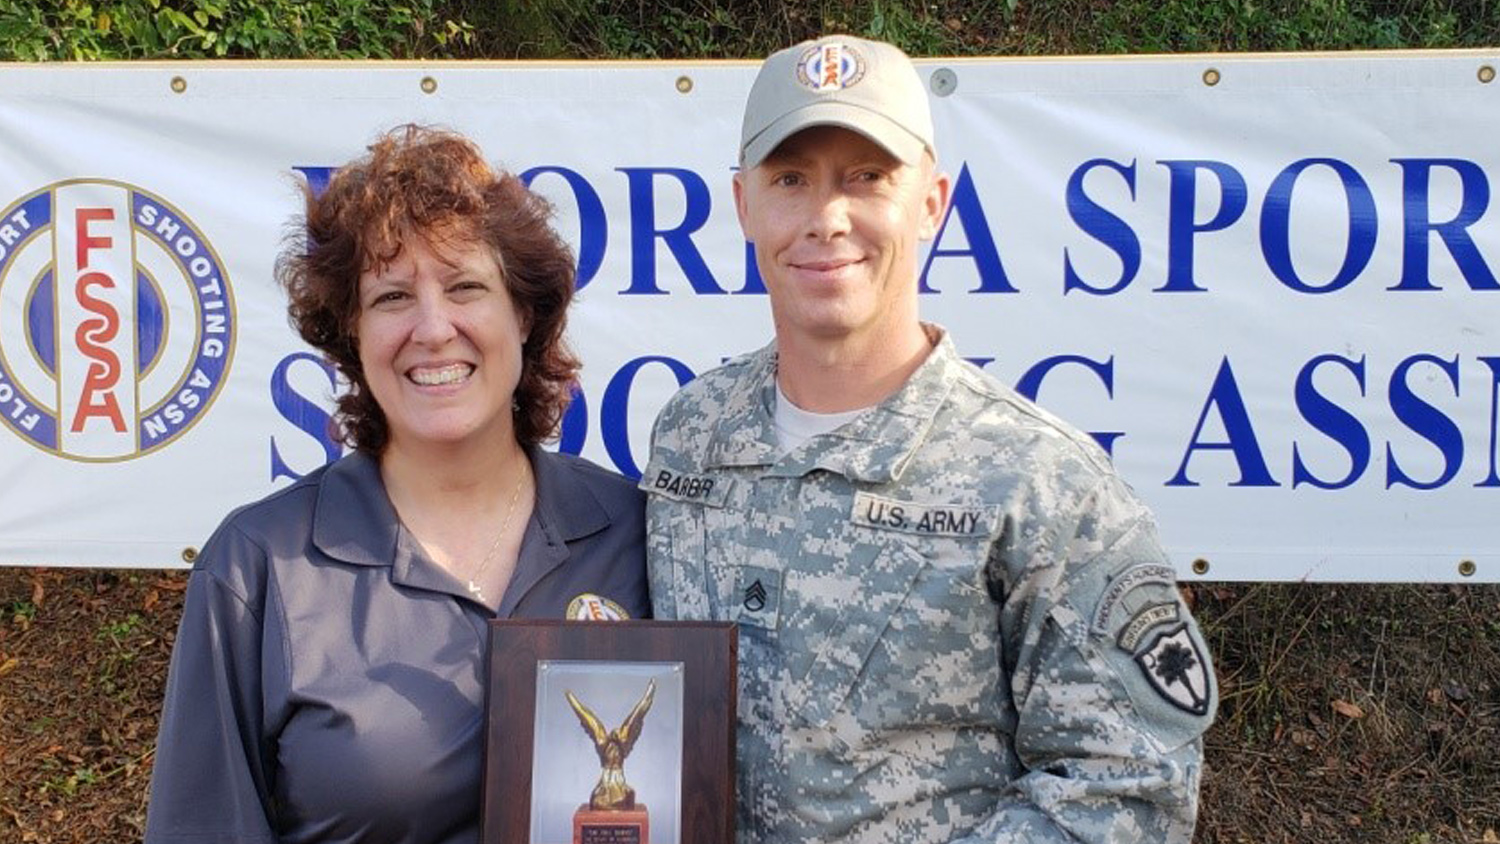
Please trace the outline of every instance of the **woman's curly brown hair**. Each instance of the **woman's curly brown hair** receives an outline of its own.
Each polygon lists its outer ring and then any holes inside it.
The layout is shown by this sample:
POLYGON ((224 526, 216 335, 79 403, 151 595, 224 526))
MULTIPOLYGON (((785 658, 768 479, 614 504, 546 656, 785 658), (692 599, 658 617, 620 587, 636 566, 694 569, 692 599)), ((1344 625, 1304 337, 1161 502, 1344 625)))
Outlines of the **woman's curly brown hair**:
POLYGON ((554 437, 569 400, 580 363, 563 341, 567 309, 575 287, 575 266, 570 251, 549 224, 552 207, 509 172, 492 170, 475 144, 454 132, 405 124, 378 138, 367 154, 338 169, 321 195, 306 189, 304 225, 277 262, 277 279, 289 294, 289 318, 304 340, 329 358, 352 387, 338 399, 335 434, 346 444, 366 453, 380 454, 390 437, 386 417, 370 391, 360 362, 354 329, 359 315, 358 282, 362 271, 389 263, 401 253, 403 238, 420 237, 436 244, 462 239, 485 244, 494 252, 517 315, 529 330, 522 351, 522 374, 515 392, 514 432, 519 443, 529 446, 554 437))

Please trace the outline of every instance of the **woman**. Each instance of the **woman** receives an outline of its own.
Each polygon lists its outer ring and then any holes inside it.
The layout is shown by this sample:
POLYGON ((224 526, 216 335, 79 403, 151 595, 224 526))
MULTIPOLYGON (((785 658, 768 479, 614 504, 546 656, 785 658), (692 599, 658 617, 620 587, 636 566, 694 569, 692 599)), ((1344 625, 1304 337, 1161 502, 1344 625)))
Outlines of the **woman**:
POLYGON ((486 623, 492 617, 562 618, 586 606, 625 618, 650 614, 644 570, 642 496, 629 482, 577 458, 543 452, 536 444, 555 435, 578 365, 561 340, 574 282, 572 257, 547 223, 548 207, 512 175, 490 170, 473 143, 450 133, 408 126, 382 137, 365 156, 339 170, 322 196, 307 196, 307 245, 283 257, 278 269, 300 335, 332 360, 351 386, 339 400, 338 424, 353 453, 263 500, 233 512, 205 546, 191 577, 169 678, 148 813, 147 842, 477 842, 480 793, 486 623))

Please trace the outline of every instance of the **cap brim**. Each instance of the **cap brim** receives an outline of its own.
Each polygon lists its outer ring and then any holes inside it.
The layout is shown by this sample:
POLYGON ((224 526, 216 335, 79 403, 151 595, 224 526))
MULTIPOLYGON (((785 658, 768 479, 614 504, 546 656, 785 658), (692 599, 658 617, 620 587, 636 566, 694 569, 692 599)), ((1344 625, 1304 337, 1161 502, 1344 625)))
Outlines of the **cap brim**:
POLYGON ((903 163, 914 166, 919 163, 926 145, 920 138, 883 115, 860 106, 844 102, 820 102, 810 104, 781 116, 745 144, 741 152, 741 167, 746 170, 757 166, 783 141, 802 130, 818 126, 836 126, 857 132, 883 148, 903 163))

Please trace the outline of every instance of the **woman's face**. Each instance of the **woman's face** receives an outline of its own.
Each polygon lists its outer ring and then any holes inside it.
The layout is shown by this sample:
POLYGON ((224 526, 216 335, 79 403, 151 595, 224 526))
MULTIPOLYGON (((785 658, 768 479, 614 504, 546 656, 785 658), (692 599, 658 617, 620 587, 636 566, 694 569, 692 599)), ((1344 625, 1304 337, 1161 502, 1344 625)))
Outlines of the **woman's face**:
POLYGON ((432 245, 423 237, 407 237, 396 260, 363 272, 359 279, 359 312, 355 327, 359 357, 369 389, 387 419, 390 448, 401 449, 431 445, 500 444, 514 440, 511 400, 521 374, 522 350, 527 328, 511 303, 500 267, 490 249, 482 243, 458 239, 432 245))

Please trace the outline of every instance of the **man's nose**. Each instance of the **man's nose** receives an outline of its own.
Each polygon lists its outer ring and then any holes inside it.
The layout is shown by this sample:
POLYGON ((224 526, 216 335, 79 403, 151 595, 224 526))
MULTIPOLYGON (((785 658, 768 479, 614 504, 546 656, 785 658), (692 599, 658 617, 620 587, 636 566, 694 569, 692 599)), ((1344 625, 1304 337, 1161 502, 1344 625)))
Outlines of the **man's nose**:
POLYGON ((807 236, 825 240, 849 233, 850 227, 850 204, 847 196, 839 191, 827 191, 818 196, 816 202, 809 215, 807 226, 807 236))

